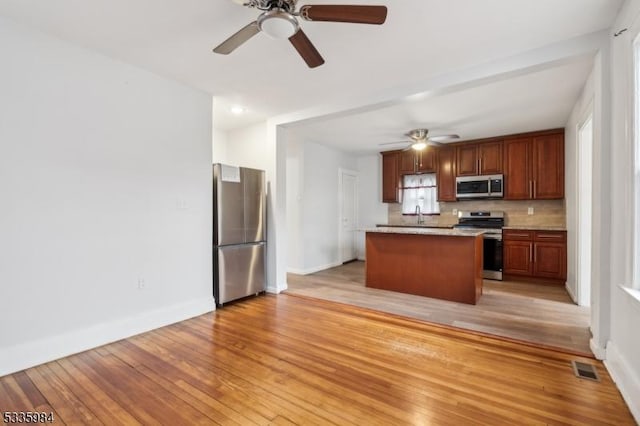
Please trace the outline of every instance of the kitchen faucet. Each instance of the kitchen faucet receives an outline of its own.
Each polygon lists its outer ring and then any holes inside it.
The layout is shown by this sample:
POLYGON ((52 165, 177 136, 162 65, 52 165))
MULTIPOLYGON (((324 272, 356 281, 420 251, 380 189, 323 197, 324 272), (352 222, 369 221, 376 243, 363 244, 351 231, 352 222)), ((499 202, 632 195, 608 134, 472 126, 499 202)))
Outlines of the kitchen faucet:
POLYGON ((418 224, 422 224, 424 223, 424 219, 422 214, 421 209, 419 205, 416 205, 415 212, 418 216, 417 222, 418 224))

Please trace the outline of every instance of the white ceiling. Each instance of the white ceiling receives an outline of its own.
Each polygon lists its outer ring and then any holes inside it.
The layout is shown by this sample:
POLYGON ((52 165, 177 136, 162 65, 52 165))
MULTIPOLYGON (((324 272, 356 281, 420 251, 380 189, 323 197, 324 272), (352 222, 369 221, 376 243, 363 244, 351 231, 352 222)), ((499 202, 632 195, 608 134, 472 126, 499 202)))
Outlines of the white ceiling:
MULTIPOLYGON (((178 80, 216 96, 215 127, 230 130, 254 121, 325 105, 338 105, 349 99, 364 99, 384 94, 389 99, 395 91, 456 71, 501 59, 608 28, 623 0, 400 0, 308 0, 300 4, 386 4, 389 10, 387 21, 383 26, 302 21, 301 26, 327 62, 321 67, 309 70, 288 41, 273 40, 260 33, 228 56, 213 54, 211 49, 258 16, 257 11, 239 5, 230 0, 46 0, 3 0, 0 4, 0 15, 161 75, 178 80), (241 117, 234 117, 226 111, 233 103, 247 107, 248 113, 241 117)), ((414 127, 427 126, 443 132, 455 131, 465 137, 477 137, 504 132, 521 131, 523 127, 563 125, 590 69, 590 58, 581 58, 557 68, 429 98, 422 101, 399 101, 390 108, 339 118, 332 122, 294 125, 296 131, 305 137, 355 151, 373 149, 371 143, 401 140, 403 133, 414 127)))
POLYGON ((404 148, 409 144, 379 145, 399 141, 408 141, 405 133, 414 128, 428 128, 430 136, 457 134, 461 136, 460 141, 546 129, 564 127, 573 108, 593 67, 593 57, 588 55, 574 59, 570 62, 539 71, 428 97, 423 99, 407 100, 390 106, 359 113, 343 114, 337 117, 288 126, 295 137, 301 140, 319 143, 353 153, 361 153, 404 148))

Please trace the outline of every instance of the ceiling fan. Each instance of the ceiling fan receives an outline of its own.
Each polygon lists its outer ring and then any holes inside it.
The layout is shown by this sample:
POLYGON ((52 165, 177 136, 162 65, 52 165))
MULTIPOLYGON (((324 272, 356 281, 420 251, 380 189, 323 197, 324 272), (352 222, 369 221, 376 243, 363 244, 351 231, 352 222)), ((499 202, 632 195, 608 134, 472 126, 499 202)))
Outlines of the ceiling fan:
POLYGON ((296 0, 232 0, 235 2, 248 7, 257 9, 262 11, 258 18, 241 29, 215 48, 213 52, 221 54, 229 54, 256 34, 262 31, 274 38, 281 39, 287 38, 310 68, 314 68, 323 64, 324 60, 315 47, 300 28, 297 17, 307 21, 343 22, 350 23, 375 24, 379 25, 385 22, 388 9, 384 6, 354 5, 304 5, 296 12, 296 0))
POLYGON ((456 140, 460 138, 458 134, 441 135, 430 137, 428 137, 428 129, 420 128, 411 130, 404 135, 411 139, 411 141, 406 141, 383 143, 378 145, 386 145, 409 144, 404 150, 413 149, 417 151, 421 151, 430 145, 434 146, 438 146, 442 145, 442 142, 446 142, 456 140))

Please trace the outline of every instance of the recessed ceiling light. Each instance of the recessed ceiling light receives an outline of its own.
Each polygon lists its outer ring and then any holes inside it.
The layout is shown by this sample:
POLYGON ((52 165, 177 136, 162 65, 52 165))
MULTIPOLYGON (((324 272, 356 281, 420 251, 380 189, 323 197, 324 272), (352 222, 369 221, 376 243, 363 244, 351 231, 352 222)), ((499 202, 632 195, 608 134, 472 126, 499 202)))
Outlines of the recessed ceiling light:
POLYGON ((233 106, 232 106, 230 110, 232 113, 237 115, 241 114, 245 112, 245 108, 241 106, 237 105, 233 106))

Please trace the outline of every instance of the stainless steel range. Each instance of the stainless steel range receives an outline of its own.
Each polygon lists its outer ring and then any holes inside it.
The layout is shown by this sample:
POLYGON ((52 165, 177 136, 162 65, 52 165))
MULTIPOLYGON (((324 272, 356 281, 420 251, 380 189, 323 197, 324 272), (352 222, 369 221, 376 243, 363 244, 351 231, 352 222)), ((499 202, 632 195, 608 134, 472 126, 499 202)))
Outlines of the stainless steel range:
POLYGON ((453 227, 461 230, 465 228, 485 231, 484 235, 483 254, 484 263, 483 270, 483 277, 487 279, 502 280, 503 254, 502 229, 504 225, 504 212, 498 211, 458 211, 458 224, 453 227))

